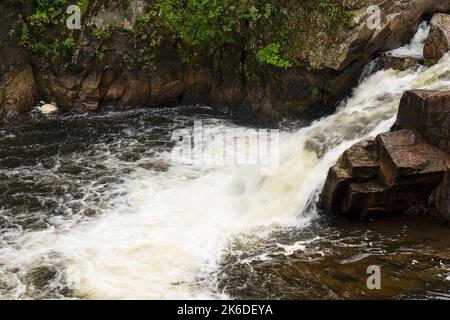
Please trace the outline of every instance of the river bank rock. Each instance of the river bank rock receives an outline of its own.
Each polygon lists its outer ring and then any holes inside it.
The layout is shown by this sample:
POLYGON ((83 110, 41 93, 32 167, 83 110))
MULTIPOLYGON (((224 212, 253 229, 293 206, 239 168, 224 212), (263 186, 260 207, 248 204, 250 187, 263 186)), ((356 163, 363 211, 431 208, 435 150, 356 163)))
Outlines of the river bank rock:
POLYGON ((416 90, 407 92, 403 95, 397 123, 393 131, 378 135, 375 140, 363 141, 354 145, 342 155, 337 164, 330 169, 323 193, 323 203, 325 210, 334 215, 355 216, 361 217, 405 213, 434 213, 441 218, 450 219, 450 186, 449 179, 450 150, 445 147, 450 142, 449 127, 446 118, 450 110, 450 92, 416 90))
POLYGON ((433 210, 432 212, 434 216, 438 217, 438 218, 448 222, 450 221, 450 159, 448 162, 449 166, 448 167, 447 173, 441 184, 436 191, 434 195, 433 210))
POLYGON ((24 65, 2 75, 0 85, 0 117, 6 117, 18 114, 24 114, 31 111, 33 105, 37 99, 38 95, 37 87, 31 66, 29 65, 24 65))
POLYGON ((450 15, 446 14, 437 14, 432 17, 431 24, 430 34, 427 40, 424 49, 425 66, 431 66, 437 63, 450 49, 450 15))
MULTIPOLYGON (((28 52, 27 59, 31 65, 39 99, 56 102, 64 111, 101 111, 103 107, 137 105, 155 107, 182 104, 205 104, 253 119, 277 120, 286 115, 313 119, 333 111, 338 101, 350 93, 358 81, 364 66, 375 56, 381 52, 397 48, 409 41, 426 15, 450 11, 450 0, 412 0, 392 1, 388 0, 354 1, 336 0, 324 7, 317 1, 300 2, 284 1, 273 6, 285 17, 292 46, 287 57, 274 53, 292 61, 292 66, 285 69, 268 64, 258 58, 257 51, 269 44, 276 44, 278 38, 267 38, 264 26, 249 31, 260 36, 257 41, 243 36, 244 28, 255 27, 244 21, 231 33, 232 41, 220 45, 206 44, 207 49, 184 43, 179 34, 163 23, 149 1, 135 0, 128 2, 114 0, 106 2, 102 1, 89 6, 83 14, 83 29, 72 32, 69 39, 63 39, 57 52, 64 53, 54 59, 57 63, 44 59, 42 53, 28 52), (373 12, 367 10, 375 4, 381 11, 381 20, 379 26, 371 27, 373 12)), ((0 4, 0 10, 5 13, 4 23, 0 27, 0 38, 17 46, 21 43, 20 30, 12 37, 14 28, 18 28, 16 16, 20 13, 25 20, 36 12, 31 1, 7 1, 0 4)), ((30 30, 27 41, 32 48, 42 48, 42 37, 54 40, 53 27, 34 38, 30 30)), ((415 61, 391 61, 390 65, 400 69, 410 68, 415 61)), ((0 64, 9 67, 8 62, 0 59, 0 64)), ((19 104, 9 109, 24 109, 19 104)), ((22 96, 34 98, 34 94, 22 96)))
POLYGON ((29 112, 37 102, 39 92, 34 75, 34 70, 28 55, 27 51, 22 48, 16 41, 9 36, 8 31, 12 24, 17 20, 17 16, 12 16, 12 10, 3 10, 1 3, 0 8, 1 9, 4 23, 0 25, 0 122, 18 114, 24 114, 29 112))

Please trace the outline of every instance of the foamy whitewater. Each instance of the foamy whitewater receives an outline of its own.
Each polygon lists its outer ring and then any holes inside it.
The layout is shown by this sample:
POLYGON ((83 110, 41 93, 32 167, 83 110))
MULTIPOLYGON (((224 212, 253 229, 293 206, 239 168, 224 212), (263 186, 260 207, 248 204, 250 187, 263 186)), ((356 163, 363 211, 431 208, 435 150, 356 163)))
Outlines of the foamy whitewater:
MULTIPOLYGON (((93 299, 217 299, 228 298, 227 293, 218 289, 216 275, 221 256, 235 238, 269 237, 272 231, 287 227, 306 227, 317 215, 315 205, 329 168, 343 151, 359 140, 388 130, 394 122, 400 98, 404 91, 412 88, 442 89, 450 87, 450 57, 446 56, 439 64, 428 69, 402 72, 390 70, 380 71, 367 77, 342 104, 337 112, 295 132, 282 132, 280 137, 281 165, 277 174, 263 178, 256 168, 237 168, 225 165, 187 166, 171 164, 170 151, 161 151, 157 156, 157 161, 168 170, 151 170, 139 165, 145 158, 135 162, 120 162, 106 151, 100 163, 118 171, 130 169, 119 182, 107 188, 112 197, 106 199, 106 205, 97 208, 100 214, 92 217, 75 215, 71 216, 54 216, 51 227, 38 231, 14 229, 0 237, 0 280, 9 290, 0 290, 1 298, 28 298, 31 290, 23 281, 29 271, 40 266, 54 266, 61 270, 55 277, 51 286, 67 285, 75 297, 93 299)), ((245 134, 246 128, 235 126, 224 120, 211 120, 205 126, 206 132, 219 132, 234 126, 239 134, 245 134)), ((89 195, 94 191, 87 186, 80 205, 90 207, 89 195)), ((294 245, 289 250, 298 250, 307 244, 294 245)))
POLYGON ((421 23, 417 32, 410 43, 403 47, 391 51, 388 53, 395 57, 408 57, 420 60, 424 58, 423 50, 424 50, 425 43, 427 39, 430 32, 430 27, 429 23, 425 21, 421 23))

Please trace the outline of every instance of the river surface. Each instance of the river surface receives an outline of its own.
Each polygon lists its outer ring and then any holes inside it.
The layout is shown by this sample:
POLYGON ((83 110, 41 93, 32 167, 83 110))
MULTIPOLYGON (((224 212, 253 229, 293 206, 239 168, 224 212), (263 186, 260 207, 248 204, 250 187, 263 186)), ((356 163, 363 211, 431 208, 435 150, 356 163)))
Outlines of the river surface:
POLYGON ((307 125, 286 121, 280 128, 280 169, 265 177, 258 168, 208 161, 191 164, 173 162, 172 151, 180 142, 172 140, 173 131, 181 129, 190 130, 196 121, 203 120, 204 135, 214 135, 232 129, 237 136, 245 136, 252 127, 243 123, 238 124, 206 107, 179 107, 159 109, 139 109, 101 114, 77 115, 31 115, 25 119, 0 128, 0 298, 5 299, 257 299, 450 299, 450 228, 425 217, 395 217, 373 221, 349 221, 322 216, 316 206, 329 168, 344 150, 359 140, 388 130, 394 122, 402 92, 411 88, 450 89, 450 57, 446 56, 437 66, 402 72, 390 70, 380 71, 366 77, 334 114, 307 125), (369 290, 366 284, 367 268, 372 265, 381 267, 381 290, 369 290))

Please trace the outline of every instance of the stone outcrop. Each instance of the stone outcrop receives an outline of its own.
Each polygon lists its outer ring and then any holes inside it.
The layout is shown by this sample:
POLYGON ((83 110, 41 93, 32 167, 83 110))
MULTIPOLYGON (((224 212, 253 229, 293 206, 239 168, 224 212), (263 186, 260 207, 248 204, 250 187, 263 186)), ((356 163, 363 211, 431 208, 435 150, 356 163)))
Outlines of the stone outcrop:
POLYGON ((0 28, 0 122, 10 116, 17 114, 21 114, 29 112, 38 98, 38 90, 34 75, 34 71, 26 51, 22 48, 13 40, 9 36, 6 29, 11 26, 12 19, 8 20, 8 16, 12 13, 6 10, 2 10, 3 24, 0 28))
POLYGON ((354 145, 342 155, 337 164, 330 169, 323 193, 323 203, 326 210, 334 215, 367 216, 413 212, 424 213, 434 213, 442 218, 450 219, 450 189, 449 177, 450 151, 447 147, 450 140, 448 116, 450 111, 450 92, 416 90, 405 93, 401 101, 398 118, 394 131, 378 135, 375 140, 363 141, 354 145))
POLYGON ((378 69, 392 69, 400 71, 404 71, 413 68, 417 68, 422 65, 423 65, 423 60, 405 57, 398 57, 384 53, 380 58, 378 69))
MULTIPOLYGON (((394 1, 386 0, 330 1, 339 4, 355 18, 349 25, 333 22, 323 12, 305 9, 305 4, 311 6, 311 2, 283 1, 280 5, 288 15, 289 30, 293 32, 291 43, 296 44, 291 50, 289 59, 298 62, 295 68, 278 69, 250 58, 249 49, 261 47, 261 43, 245 42, 237 32, 235 44, 228 44, 203 52, 195 52, 196 59, 194 63, 186 64, 180 50, 183 46, 178 36, 166 31, 156 36, 155 68, 149 71, 143 71, 143 64, 127 65, 126 57, 146 50, 145 45, 135 47, 130 45, 129 38, 133 33, 140 17, 147 12, 145 7, 151 1, 137 0, 130 1, 128 9, 123 7, 123 1, 99 1, 100 6, 86 12, 83 21, 87 27, 80 32, 73 32, 75 43, 73 57, 61 68, 43 62, 35 53, 26 58, 31 65, 37 89, 30 90, 33 85, 28 80, 27 93, 18 95, 28 103, 38 97, 46 101, 55 102, 62 110, 79 111, 99 111, 106 106, 121 107, 131 105, 162 106, 166 105, 203 103, 216 107, 222 107, 235 113, 244 114, 253 119, 277 119, 284 115, 294 115, 304 117, 317 117, 333 110, 337 101, 348 94, 357 83, 364 66, 372 57, 380 52, 396 48, 407 43, 426 14, 450 11, 450 0, 408 0, 394 1), (371 13, 366 10, 372 5, 378 5, 381 10, 381 22, 377 28, 370 28, 371 13), (91 36, 92 28, 111 28, 112 36, 105 41, 91 36), (100 52, 104 59, 99 62, 95 54, 100 52)), ((0 10, 11 13, 0 28, 0 37, 10 39, 9 33, 17 19, 17 11, 23 10, 23 16, 33 14, 33 9, 21 7, 16 3, 26 3, 31 1, 7 1, 0 4, 0 10)), ((1 110, 6 114, 8 110, 25 110, 25 102, 20 101, 1 110)), ((400 69, 408 68, 414 61, 390 61, 400 69)), ((154 37, 150 34, 139 34, 144 37, 154 37)), ((0 61, 6 68, 8 62, 0 61)))
POLYGON ((433 209, 432 213, 437 217, 446 221, 450 221, 450 160, 448 168, 447 173, 443 181, 439 187, 436 191, 434 195, 433 209))
POLYGON ((355 61, 359 61, 371 57, 374 53, 386 51, 397 48, 407 43, 412 37, 425 14, 436 12, 448 12, 450 8, 450 0, 403 0, 399 1, 385 0, 364 0, 354 1, 338 0, 337 2, 355 11, 357 25, 352 30, 338 29, 328 33, 316 32, 314 36, 305 37, 303 54, 308 57, 310 63, 315 69, 330 68, 337 70, 342 70, 355 61), (380 9, 381 23, 374 27, 372 23, 375 12, 366 12, 370 6, 376 6, 380 9))
POLYGON ((444 55, 444 54, 450 50, 450 15, 446 14, 437 14, 432 17, 431 24, 430 34, 427 40, 424 49, 425 66, 431 66, 437 63, 444 55))
POLYGON ((0 85, 0 114, 4 117, 15 114, 24 114, 30 111, 38 97, 38 93, 32 69, 30 65, 24 65, 24 67, 13 70, 2 77, 0 85))
POLYGON ((450 91, 441 91, 413 90, 405 93, 401 100, 397 120, 395 126, 396 129, 402 129, 413 128, 420 132, 427 141, 445 152, 450 153, 450 91))

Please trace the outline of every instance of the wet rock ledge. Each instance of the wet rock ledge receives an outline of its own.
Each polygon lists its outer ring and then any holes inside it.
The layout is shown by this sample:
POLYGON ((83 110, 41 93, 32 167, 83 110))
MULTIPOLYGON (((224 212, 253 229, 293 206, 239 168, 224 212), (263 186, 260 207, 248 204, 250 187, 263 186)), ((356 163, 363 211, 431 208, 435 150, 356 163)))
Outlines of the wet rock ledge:
POLYGON ((391 132, 379 134, 374 140, 362 141, 354 145, 343 154, 336 165, 330 169, 323 193, 323 203, 325 210, 334 215, 368 217, 397 214, 432 214, 450 222, 450 91, 437 91, 413 90, 405 93, 401 100, 397 121, 391 132))

